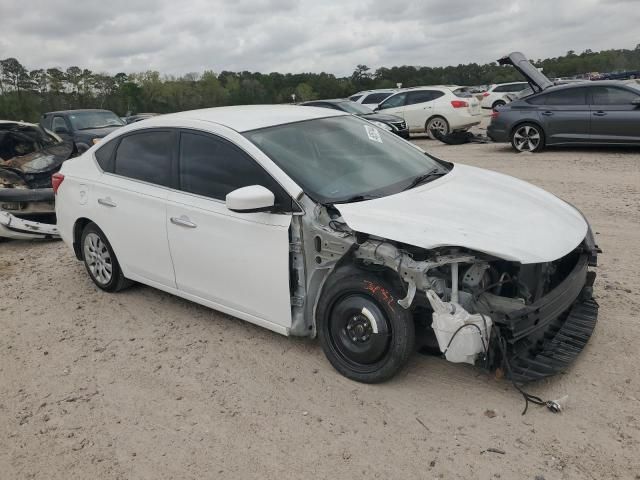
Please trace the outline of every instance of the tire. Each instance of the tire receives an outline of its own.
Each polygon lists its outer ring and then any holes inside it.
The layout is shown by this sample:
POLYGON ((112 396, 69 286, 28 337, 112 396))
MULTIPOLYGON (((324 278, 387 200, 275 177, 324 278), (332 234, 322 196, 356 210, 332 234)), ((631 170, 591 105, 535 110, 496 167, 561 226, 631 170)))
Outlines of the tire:
POLYGON ((523 123, 515 127, 511 133, 510 138, 511 144, 514 149, 519 152, 530 152, 532 153, 541 151, 544 147, 545 143, 545 139, 544 132, 539 125, 532 123, 523 123))
POLYGON ((505 103, 503 100, 499 100, 495 102, 494 103, 492 106, 492 110, 496 108, 497 107, 506 105, 506 101, 505 103))
POLYGON ((85 227, 81 235, 81 241, 80 246, 85 267, 90 277, 96 286, 101 289, 108 292, 117 292, 131 285, 131 281, 125 278, 120 267, 114 252, 104 233, 93 223, 88 223, 85 227))
POLYGON ((316 313, 319 340, 326 356, 335 369, 344 376, 355 381, 365 383, 380 383, 394 376, 407 362, 414 349, 415 341, 415 326, 411 312, 398 305, 397 299, 402 297, 391 284, 376 274, 358 269, 347 269, 346 273, 336 272, 321 294, 316 313))
POLYGON ((450 129, 449 124, 445 118, 440 116, 436 116, 429 119, 425 126, 425 131, 430 139, 436 138, 431 134, 431 130, 435 128, 440 131, 442 135, 446 135, 450 133, 450 129))

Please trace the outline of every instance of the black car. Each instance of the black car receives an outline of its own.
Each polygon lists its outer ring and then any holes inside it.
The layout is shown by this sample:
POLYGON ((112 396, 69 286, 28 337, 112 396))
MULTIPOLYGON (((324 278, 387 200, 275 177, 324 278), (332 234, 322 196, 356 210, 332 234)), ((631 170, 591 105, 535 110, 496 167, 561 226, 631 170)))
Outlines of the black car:
POLYGON ((384 128, 389 131, 396 134, 405 139, 409 138, 409 131, 405 121, 401 118, 394 115, 377 113, 367 107, 347 99, 331 99, 327 100, 319 100, 306 102, 299 104, 305 106, 311 106, 334 109, 356 115, 376 124, 381 128, 384 128))
POLYGON ((73 110, 50 112, 43 114, 40 119, 40 126, 54 132, 63 139, 72 141, 80 154, 84 152, 100 139, 106 136, 116 129, 126 125, 115 113, 108 110, 90 109, 85 110, 73 110))
POLYGON ((637 85, 616 81, 604 81, 579 83, 556 86, 532 65, 526 59, 521 53, 515 52, 498 62, 502 64, 511 64, 521 72, 528 80, 534 93, 495 109, 487 133, 490 138, 497 142, 510 142, 517 151, 537 152, 546 146, 559 145, 591 145, 600 144, 623 145, 640 145, 640 89, 637 85))

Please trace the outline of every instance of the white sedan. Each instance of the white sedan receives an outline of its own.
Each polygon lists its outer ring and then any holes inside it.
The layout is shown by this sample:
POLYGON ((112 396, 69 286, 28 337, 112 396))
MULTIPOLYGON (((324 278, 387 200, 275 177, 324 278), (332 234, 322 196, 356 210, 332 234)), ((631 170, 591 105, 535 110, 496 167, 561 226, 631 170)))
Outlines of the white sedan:
POLYGON ((380 382, 393 376, 407 361, 414 349, 416 327, 435 340, 449 361, 479 362, 486 368, 505 367, 513 379, 534 379, 557 372, 581 350, 595 324, 597 306, 590 295, 594 275, 587 271, 598 253, 587 223, 579 211, 543 190, 501 174, 437 160, 413 145, 355 116, 322 108, 291 106, 243 106, 192 111, 153 118, 118 129, 78 158, 67 161, 53 178, 59 231, 99 288, 112 293, 138 281, 286 335, 318 337, 329 360, 340 373, 359 382, 380 382), (569 354, 553 342, 558 335, 573 336, 569 354), (576 312, 580 313, 581 329, 575 328, 576 312))

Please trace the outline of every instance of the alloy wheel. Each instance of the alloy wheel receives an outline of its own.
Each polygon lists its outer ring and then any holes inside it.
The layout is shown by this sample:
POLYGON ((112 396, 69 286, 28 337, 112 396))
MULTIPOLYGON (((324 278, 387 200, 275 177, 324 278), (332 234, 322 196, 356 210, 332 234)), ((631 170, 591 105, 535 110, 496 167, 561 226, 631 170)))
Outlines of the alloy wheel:
POLYGON ((98 234, 92 232, 86 235, 84 242, 84 259, 92 275, 96 281, 102 285, 106 285, 111 281, 113 272, 113 266, 111 256, 108 247, 98 234))
POLYGON ((514 146, 518 151, 525 152, 533 152, 537 150, 540 145, 541 139, 541 134, 536 128, 530 125, 525 125, 518 128, 514 133, 513 142, 514 146))

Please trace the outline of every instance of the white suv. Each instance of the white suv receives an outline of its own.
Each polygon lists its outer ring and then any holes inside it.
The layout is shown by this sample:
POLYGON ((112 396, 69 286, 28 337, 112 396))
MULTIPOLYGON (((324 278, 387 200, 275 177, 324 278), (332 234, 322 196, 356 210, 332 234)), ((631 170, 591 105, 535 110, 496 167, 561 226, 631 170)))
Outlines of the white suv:
POLYGON ((515 93, 517 93, 529 87, 528 82, 512 82, 514 83, 493 84, 485 93, 484 91, 481 104, 482 108, 491 109, 504 105, 510 102, 509 96, 515 93))
POLYGON ((362 104, 369 107, 373 109, 379 104, 394 93, 398 91, 397 89, 379 89, 375 90, 362 91, 357 93, 349 97, 351 101, 362 104))
POLYGON ((453 86, 432 86, 430 87, 417 87, 398 91, 380 104, 377 110, 383 110, 387 113, 402 117, 405 121, 410 132, 415 133, 426 133, 431 137, 431 131, 435 129, 445 135, 451 132, 465 130, 480 123, 481 116, 480 102, 474 97, 467 94, 456 95, 454 91, 459 87, 453 86))

